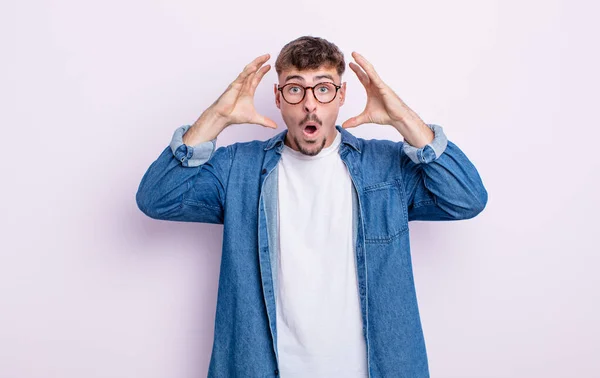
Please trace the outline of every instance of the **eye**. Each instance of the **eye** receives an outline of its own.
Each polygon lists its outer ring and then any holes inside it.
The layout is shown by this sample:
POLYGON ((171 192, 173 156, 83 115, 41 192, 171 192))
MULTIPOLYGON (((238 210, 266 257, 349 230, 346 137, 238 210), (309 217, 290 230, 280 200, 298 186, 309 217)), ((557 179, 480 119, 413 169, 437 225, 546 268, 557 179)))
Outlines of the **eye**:
POLYGON ((319 84, 317 87, 317 91, 318 91, 323 94, 327 93, 331 90, 332 90, 331 86, 327 84, 319 84))
POLYGON ((297 94, 301 93, 302 89, 301 87, 297 86, 289 86, 288 91, 291 94, 297 94))

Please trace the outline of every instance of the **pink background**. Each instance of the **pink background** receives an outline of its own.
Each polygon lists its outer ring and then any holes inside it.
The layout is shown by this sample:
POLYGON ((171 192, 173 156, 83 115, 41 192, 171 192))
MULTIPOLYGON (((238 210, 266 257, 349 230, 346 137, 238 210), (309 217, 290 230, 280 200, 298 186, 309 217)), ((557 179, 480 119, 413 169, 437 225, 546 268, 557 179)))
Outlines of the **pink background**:
MULTIPOLYGON (((597 46, 599 6, 580 1, 554 1, 286 2, 49 1, 3 2, 0 12, 1 45, 0 74, 2 158, 0 265, 0 378, 87 377, 187 378, 205 376, 210 356, 222 235, 220 225, 172 223, 150 220, 136 208, 135 193, 144 172, 168 144, 175 127, 193 122, 252 59, 268 51, 272 65, 282 45, 303 34, 322 36, 338 44, 350 62, 352 50, 360 52, 372 62, 380 75, 426 122, 440 124, 476 165, 489 192, 489 205, 479 217, 463 222, 411 223, 414 270, 432 378, 533 377, 600 377, 597 355, 600 338, 598 215, 600 211, 598 141, 600 137, 597 111, 600 61, 597 46)), ((255 107, 281 125, 277 131, 254 125, 234 125, 221 134, 218 145, 269 137, 286 128, 274 104, 272 88, 277 79, 272 69, 257 89, 255 107)), ((338 123, 363 111, 366 93, 352 71, 347 69, 348 96, 338 123)), ((402 140, 392 127, 364 125, 351 131, 359 137, 402 140)))

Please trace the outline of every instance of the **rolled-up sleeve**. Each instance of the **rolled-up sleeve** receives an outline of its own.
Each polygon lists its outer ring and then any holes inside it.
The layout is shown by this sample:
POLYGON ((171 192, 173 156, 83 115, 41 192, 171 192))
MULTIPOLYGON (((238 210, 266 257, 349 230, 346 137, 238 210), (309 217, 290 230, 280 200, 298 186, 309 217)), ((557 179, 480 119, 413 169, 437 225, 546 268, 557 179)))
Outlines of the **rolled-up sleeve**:
POLYGON ((176 130, 169 146, 165 147, 155 161, 149 166, 140 183, 136 195, 136 201, 140 210, 151 218, 164 220, 198 222, 222 224, 224 219, 225 193, 232 161, 231 146, 223 146, 215 149, 215 140, 204 142, 194 146, 188 146, 183 143, 182 137, 190 126, 183 126, 176 130))
POLYGON ((401 151, 401 160, 403 175, 403 179, 407 196, 409 220, 456 220, 473 218, 485 208, 488 198, 487 191, 475 166, 459 147, 448 139, 440 126, 433 124, 427 124, 434 132, 435 136, 432 142, 421 148, 417 148, 404 141, 401 151))
POLYGON ((434 137, 433 141, 421 148, 416 148, 405 141, 403 147, 404 152, 415 164, 427 164, 435 160, 440 157, 447 147, 448 141, 442 127, 436 124, 426 124, 434 133, 434 137))
POLYGON ((183 143, 183 136, 192 125, 183 125, 174 131, 170 144, 171 151, 177 160, 181 162, 182 166, 189 167, 196 167, 201 165, 208 161, 214 152, 216 147, 216 138, 212 140, 200 143, 194 146, 189 146, 183 143))

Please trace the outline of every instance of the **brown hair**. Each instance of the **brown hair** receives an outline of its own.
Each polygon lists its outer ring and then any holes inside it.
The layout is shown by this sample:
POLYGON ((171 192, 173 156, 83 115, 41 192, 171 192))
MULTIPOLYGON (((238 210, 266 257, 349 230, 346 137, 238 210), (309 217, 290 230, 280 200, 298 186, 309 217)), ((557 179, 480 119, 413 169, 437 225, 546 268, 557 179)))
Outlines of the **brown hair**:
POLYGON ((336 69, 338 74, 341 78, 345 70, 345 62, 343 54, 336 45, 322 38, 309 36, 302 36, 286 44, 280 52, 275 63, 275 68, 278 75, 284 70, 294 67, 298 70, 308 70, 317 69, 323 66, 336 69))

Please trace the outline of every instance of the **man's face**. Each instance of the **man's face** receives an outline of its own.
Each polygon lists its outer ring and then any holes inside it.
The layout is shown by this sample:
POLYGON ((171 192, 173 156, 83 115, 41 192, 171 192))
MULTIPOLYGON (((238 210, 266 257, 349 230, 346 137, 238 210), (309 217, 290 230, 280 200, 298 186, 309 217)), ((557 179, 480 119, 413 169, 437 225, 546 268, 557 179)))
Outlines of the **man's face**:
MULTIPOLYGON (((317 154, 325 147, 329 147, 335 138, 337 132, 335 127, 340 107, 344 104, 345 97, 346 83, 340 84, 340 78, 335 68, 321 68, 314 70, 307 70, 299 71, 294 68, 282 71, 279 77, 279 87, 290 83, 294 83, 304 87, 316 85, 322 83, 332 83, 342 86, 338 91, 334 100, 328 103, 320 103, 315 97, 311 89, 306 90, 304 98, 300 103, 293 105, 284 100, 276 83, 274 87, 276 106, 280 109, 282 117, 288 128, 285 144, 295 150, 307 155, 313 156, 317 154)), ((316 88, 317 91, 326 92, 326 88, 316 88)), ((291 89, 297 93, 297 87, 291 89)))

